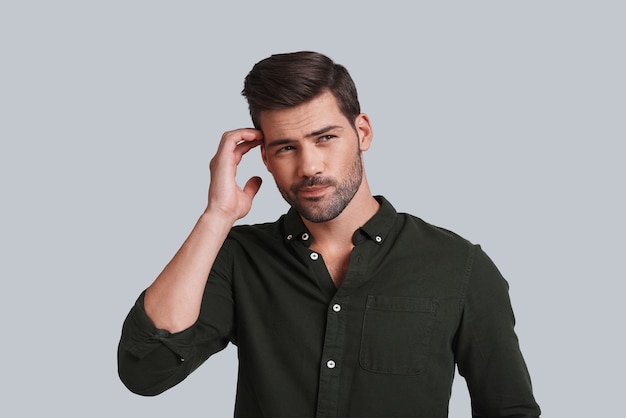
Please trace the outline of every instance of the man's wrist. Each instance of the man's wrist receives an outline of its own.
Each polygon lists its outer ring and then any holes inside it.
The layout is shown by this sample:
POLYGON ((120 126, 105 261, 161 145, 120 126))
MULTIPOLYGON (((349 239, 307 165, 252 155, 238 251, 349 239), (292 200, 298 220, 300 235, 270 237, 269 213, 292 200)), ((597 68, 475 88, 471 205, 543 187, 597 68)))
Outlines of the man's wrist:
POLYGON ((198 225, 209 230, 214 234, 226 236, 238 218, 222 211, 208 207, 201 215, 198 222, 198 225))

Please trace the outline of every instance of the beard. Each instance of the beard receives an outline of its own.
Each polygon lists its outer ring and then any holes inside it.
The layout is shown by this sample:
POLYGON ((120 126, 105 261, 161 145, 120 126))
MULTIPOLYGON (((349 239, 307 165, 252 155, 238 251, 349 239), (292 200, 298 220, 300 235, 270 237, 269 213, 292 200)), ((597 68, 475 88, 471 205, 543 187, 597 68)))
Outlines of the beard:
POLYGON ((339 216, 351 201, 358 190, 362 182, 363 174, 361 151, 359 151, 347 174, 343 180, 339 182, 335 178, 321 176, 307 177, 287 190, 279 188, 279 190, 284 199, 304 218, 315 223, 327 222, 339 216), (302 188, 314 186, 327 186, 334 189, 331 194, 317 197, 298 199, 298 191, 302 188))

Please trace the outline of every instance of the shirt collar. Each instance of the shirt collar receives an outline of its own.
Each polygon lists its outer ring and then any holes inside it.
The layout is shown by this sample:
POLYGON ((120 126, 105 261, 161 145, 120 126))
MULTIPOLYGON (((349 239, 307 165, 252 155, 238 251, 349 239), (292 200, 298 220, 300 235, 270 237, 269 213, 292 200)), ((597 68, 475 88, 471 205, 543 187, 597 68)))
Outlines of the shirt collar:
MULTIPOLYGON (((361 231, 370 239, 374 240, 378 244, 382 244, 389 235, 391 229, 396 219, 397 213, 394 207, 382 196, 375 196, 375 199, 379 202, 380 207, 377 213, 359 229, 361 231)), ((354 237, 355 244, 357 243, 356 232, 354 237)))
MULTIPOLYGON (((366 239, 370 239, 378 244, 382 244, 387 238, 396 218, 397 213, 393 206, 382 196, 374 196, 380 205, 378 212, 360 228, 354 233, 353 240, 355 245, 366 239)), ((303 242, 308 246, 311 242, 311 238, 309 232, 297 211, 292 207, 285 216, 284 221, 284 239, 289 242, 293 242, 296 240, 303 242)))

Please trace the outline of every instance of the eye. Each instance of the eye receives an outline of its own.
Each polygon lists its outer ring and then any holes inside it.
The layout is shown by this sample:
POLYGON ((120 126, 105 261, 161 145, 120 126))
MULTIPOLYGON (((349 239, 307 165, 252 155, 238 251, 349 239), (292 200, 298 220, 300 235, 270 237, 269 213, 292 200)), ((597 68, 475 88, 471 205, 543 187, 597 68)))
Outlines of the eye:
POLYGON ((283 147, 278 148, 276 152, 277 154, 280 153, 287 152, 295 149, 296 148, 290 145, 288 145, 283 147))
POLYGON ((336 137, 335 135, 325 135, 318 138, 318 142, 325 142, 330 140, 336 137))

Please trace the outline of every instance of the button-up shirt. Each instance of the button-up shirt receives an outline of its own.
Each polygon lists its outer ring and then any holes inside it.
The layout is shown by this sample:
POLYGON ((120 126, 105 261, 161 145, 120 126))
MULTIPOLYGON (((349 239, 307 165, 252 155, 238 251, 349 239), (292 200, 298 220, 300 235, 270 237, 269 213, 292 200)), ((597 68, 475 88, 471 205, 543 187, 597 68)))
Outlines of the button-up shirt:
POLYGON ((157 394, 177 384, 211 356, 231 342, 238 347, 239 371, 235 409, 235 417, 302 418, 447 417, 455 365, 468 383, 474 417, 538 417, 540 412, 532 393, 530 379, 517 342, 507 282, 481 248, 451 232, 428 224, 416 217, 396 212, 384 198, 377 197, 381 205, 378 213, 354 233, 349 268, 340 288, 336 288, 325 266, 323 256, 309 248, 313 238, 294 209, 273 223, 233 227, 215 262, 206 285, 199 320, 189 329, 173 334, 155 328, 143 309, 142 294, 125 321, 118 353, 120 377, 132 391, 146 395, 157 394))

